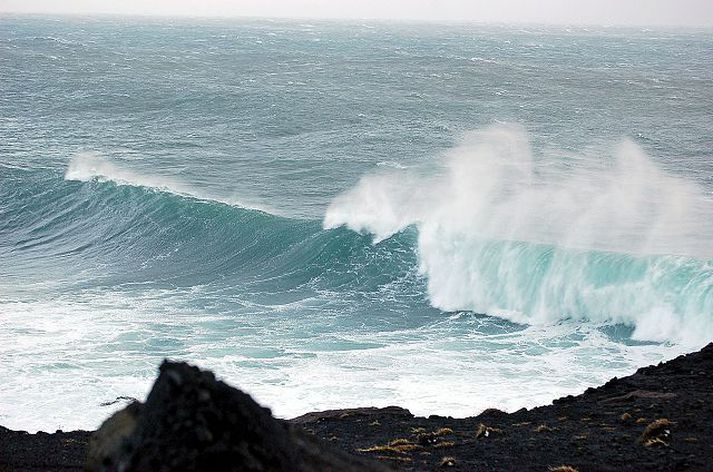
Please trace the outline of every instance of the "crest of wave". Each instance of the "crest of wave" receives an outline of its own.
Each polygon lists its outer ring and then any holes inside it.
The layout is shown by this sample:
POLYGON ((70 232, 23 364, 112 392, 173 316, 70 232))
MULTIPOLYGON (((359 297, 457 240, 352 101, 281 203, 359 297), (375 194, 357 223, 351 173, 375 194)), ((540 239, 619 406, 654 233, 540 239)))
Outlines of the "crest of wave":
POLYGON ((65 180, 89 181, 94 179, 113 182, 120 185, 138 186, 188 194, 190 193, 185 186, 166 177, 151 175, 145 175, 130 169, 123 165, 94 152, 79 152, 72 157, 65 173, 65 180))
POLYGON ((323 220, 326 228, 344 225, 356 231, 373 233, 376 244, 409 226, 417 226, 420 269, 428 279, 429 297, 434 306, 446 310, 472 310, 531 324, 550 323, 569 318, 634 325, 634 338, 699 342, 713 338, 713 266, 712 261, 713 207, 698 184, 663 171, 631 140, 622 140, 608 156, 534 156, 526 133, 519 125, 500 126, 468 133, 457 146, 428 166, 399 170, 379 170, 363 177, 354 187, 333 199, 323 220))
POLYGON ((247 209, 251 209, 275 215, 280 214, 274 209, 266 205, 252 203, 243 199, 225 198, 214 196, 208 192, 166 176, 134 170, 124 163, 107 158, 96 152, 79 152, 72 157, 65 172, 65 180, 86 182, 94 180, 112 182, 116 184, 151 189, 174 194, 185 197, 216 202, 247 209))

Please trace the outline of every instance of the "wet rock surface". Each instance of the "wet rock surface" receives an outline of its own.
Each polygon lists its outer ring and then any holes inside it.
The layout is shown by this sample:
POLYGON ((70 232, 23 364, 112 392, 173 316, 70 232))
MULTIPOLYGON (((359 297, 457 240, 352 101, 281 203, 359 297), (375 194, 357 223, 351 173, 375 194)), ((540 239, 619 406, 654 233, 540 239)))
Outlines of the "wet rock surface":
POLYGON ((29 434, 0 427, 0 471, 81 470, 85 463, 92 470, 180 471, 184 470, 275 471, 460 470, 476 471, 523 470, 544 471, 713 470, 713 343, 702 350, 659 365, 639 369, 633 376, 609 381, 601 387, 554 401, 552 405, 508 414, 490 409, 475 417, 461 419, 433 416, 427 418, 415 417, 403 408, 362 408, 311 413, 287 422, 275 419, 247 395, 215 379, 213 374, 182 363, 163 363, 157 380, 144 405, 135 402, 106 421, 90 440, 92 433, 83 431, 29 434))

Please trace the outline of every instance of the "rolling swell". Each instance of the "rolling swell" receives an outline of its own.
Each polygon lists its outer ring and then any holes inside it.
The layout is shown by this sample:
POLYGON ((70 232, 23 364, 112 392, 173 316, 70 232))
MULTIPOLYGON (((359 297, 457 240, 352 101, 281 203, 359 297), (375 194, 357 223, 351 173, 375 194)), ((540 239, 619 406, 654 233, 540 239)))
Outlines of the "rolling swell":
POLYGON ((278 293, 298 289, 312 292, 328 290, 373 291, 388 282, 415 272, 416 260, 413 250, 415 234, 407 234, 387 245, 373 246, 370 238, 344 229, 323 230, 319 221, 283 217, 260 210, 214 200, 184 186, 171 189, 172 182, 153 178, 122 170, 115 176, 109 172, 120 168, 104 159, 102 173, 79 172, 71 164, 63 178, 50 170, 16 171, 2 187, 2 201, 11 203, 3 212, 0 235, 7 243, 4 249, 16 267, 22 267, 28 279, 45 280, 50 271, 68 291, 81 288, 150 283, 154 286, 192 286, 206 284, 221 284, 259 293, 278 293))

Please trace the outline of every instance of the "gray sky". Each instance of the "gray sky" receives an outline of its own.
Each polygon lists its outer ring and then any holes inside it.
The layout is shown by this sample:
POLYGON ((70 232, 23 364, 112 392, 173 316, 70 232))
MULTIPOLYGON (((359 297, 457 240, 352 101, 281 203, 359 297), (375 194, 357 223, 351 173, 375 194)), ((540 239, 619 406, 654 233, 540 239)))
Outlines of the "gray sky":
POLYGON ((0 0, 0 12, 75 13, 96 13, 197 16, 249 16, 303 18, 368 18, 414 20, 458 20, 484 22, 573 24, 713 26, 713 0, 372 0, 350 1, 328 0, 0 0))

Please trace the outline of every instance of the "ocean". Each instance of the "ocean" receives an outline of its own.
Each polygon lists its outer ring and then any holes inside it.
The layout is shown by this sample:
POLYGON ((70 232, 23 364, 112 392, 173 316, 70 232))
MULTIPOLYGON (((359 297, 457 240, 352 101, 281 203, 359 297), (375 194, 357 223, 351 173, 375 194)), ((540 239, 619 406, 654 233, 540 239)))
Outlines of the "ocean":
POLYGON ((332 408, 398 405, 422 415, 469 416, 491 407, 509 411, 536 406, 700 347, 713 339, 713 30, 694 30, 266 20, 15 16, 0 16, 0 425, 23 430, 92 429, 122 404, 118 396, 144 398, 163 358, 184 360, 215 371, 220 378, 245 390, 281 418, 332 408))

